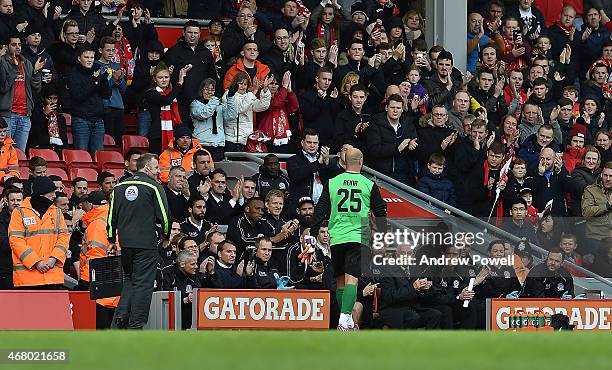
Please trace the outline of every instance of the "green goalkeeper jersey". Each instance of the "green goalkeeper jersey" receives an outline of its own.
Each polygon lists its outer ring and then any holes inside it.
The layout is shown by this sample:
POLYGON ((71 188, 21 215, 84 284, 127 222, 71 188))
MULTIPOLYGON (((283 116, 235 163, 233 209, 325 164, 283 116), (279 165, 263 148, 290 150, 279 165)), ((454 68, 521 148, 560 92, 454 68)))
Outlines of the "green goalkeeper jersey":
POLYGON ((371 210, 376 217, 386 217, 386 206, 381 196, 377 185, 366 177, 358 173, 345 172, 329 180, 329 199, 330 207, 329 230, 331 246, 346 243, 355 243, 368 244, 370 236, 369 215, 371 210))

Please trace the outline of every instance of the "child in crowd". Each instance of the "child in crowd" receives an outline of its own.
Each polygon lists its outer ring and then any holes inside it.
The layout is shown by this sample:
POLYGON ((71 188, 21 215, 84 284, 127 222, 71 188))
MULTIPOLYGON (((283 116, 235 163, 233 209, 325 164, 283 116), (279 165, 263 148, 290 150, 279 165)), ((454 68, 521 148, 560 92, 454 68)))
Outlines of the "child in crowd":
POLYGON ((417 190, 433 197, 454 207, 456 206, 456 198, 454 185, 452 181, 443 174, 446 160, 442 154, 434 153, 429 157, 428 166, 427 164, 428 170, 425 175, 420 178, 417 184, 417 190))
MULTIPOLYGON (((560 249, 563 251, 563 255, 564 261, 570 262, 575 264, 579 266, 583 266, 583 260, 581 256, 576 252, 578 245, 576 236, 572 234, 568 233, 564 233, 561 238, 559 245, 560 249)), ((579 277, 587 277, 584 274, 570 267, 566 266, 565 268, 574 276, 579 277)))
POLYGON ((423 115, 429 108, 428 97, 428 92, 420 82, 421 78, 421 72, 418 66, 412 65, 408 71, 407 78, 411 85, 411 89, 408 95, 408 102, 412 101, 413 97, 417 95, 421 103, 419 109, 423 115))
POLYGON ((524 188, 520 190, 520 197, 527 202, 527 213, 526 220, 534 225, 538 224, 539 218, 539 213, 538 209, 533 206, 533 191, 529 188, 524 188))

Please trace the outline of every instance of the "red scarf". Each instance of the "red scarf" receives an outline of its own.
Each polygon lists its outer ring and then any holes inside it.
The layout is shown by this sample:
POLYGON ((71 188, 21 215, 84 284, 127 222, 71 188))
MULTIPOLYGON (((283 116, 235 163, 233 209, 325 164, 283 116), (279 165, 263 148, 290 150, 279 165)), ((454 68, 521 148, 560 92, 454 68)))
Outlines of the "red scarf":
POLYGON ((559 21, 555 21, 556 25, 562 30, 565 35, 569 37, 574 29, 574 28, 573 24, 568 27, 566 27, 559 21))
MULTIPOLYGON (((517 70, 521 70, 527 67, 527 61, 525 55, 518 57, 507 67, 507 71, 517 70)), ((511 40, 505 36, 503 37, 504 45, 504 55, 510 54, 516 47, 513 40, 511 40)))
POLYGON ((317 25, 317 38, 324 39, 328 44, 329 45, 334 45, 335 43, 335 35, 334 28, 330 25, 329 24, 326 28, 324 23, 320 22, 317 25), (326 34, 326 29, 328 32, 327 37, 326 34))
MULTIPOLYGON (((175 98, 170 105, 160 107, 160 117, 162 137, 162 151, 166 149, 170 143, 174 142, 173 131, 174 126, 180 125, 182 121, 179 113, 177 100, 175 98)), ((163 90, 159 87, 156 87, 156 91, 162 96, 166 96, 171 93, 172 89, 171 87, 167 87, 167 88, 163 90)))
MULTIPOLYGON (((500 196, 496 204, 496 209, 493 215, 497 218, 496 222, 497 226, 501 224, 503 216, 504 216, 503 211, 502 197, 500 196)), ((487 187, 488 185, 489 175, 490 169, 488 160, 485 160, 484 165, 484 186, 487 187)), ((498 179, 491 190, 489 190, 488 195, 489 198, 495 199, 495 194, 496 184, 500 181, 498 179)))
POLYGON ((49 116, 48 119, 48 129, 49 137, 51 138, 60 139, 60 131, 57 117, 57 113, 56 111, 52 111, 49 116))
POLYGON ((125 37, 122 37, 121 41, 117 41, 115 45, 115 54, 112 60, 113 62, 117 62, 120 66, 120 67, 126 71, 126 80, 127 86, 131 85, 134 73, 135 62, 132 50, 130 45, 128 41, 125 37))

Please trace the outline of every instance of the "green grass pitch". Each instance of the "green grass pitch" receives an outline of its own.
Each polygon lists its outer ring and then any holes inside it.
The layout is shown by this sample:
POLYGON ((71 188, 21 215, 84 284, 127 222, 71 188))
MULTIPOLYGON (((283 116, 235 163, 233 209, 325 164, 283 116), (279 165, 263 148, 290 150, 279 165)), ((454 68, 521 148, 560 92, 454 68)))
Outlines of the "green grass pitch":
POLYGON ((453 331, 362 331, 357 333, 288 331, 221 331, 175 332, 148 331, 142 332, 106 331, 102 332, 0 332, 0 349, 60 349, 69 351, 69 362, 65 364, 8 364, 3 359, 0 369, 21 369, 148 370, 155 369, 180 370, 187 369, 210 370, 233 369, 266 370, 319 369, 348 370, 411 369, 496 370, 510 369, 514 370, 577 369, 612 369, 612 334, 608 333, 551 332, 545 333, 500 333, 453 331))

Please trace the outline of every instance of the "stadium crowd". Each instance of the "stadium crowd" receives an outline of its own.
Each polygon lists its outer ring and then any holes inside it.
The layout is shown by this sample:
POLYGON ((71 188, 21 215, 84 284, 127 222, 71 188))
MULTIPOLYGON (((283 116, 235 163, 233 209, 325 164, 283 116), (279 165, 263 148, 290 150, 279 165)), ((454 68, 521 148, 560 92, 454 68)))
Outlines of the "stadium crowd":
MULTIPOLYGON (((88 261, 106 256, 112 248, 107 231, 109 205, 115 186, 138 173, 160 179, 168 205, 169 238, 157 237, 160 260, 154 289, 183 291, 183 326, 189 326, 193 288, 275 288, 286 285, 301 289, 335 290, 326 214, 316 207, 330 179, 345 170, 344 153, 352 146, 364 152, 365 165, 479 218, 490 218, 505 230, 547 249, 542 264, 536 266, 529 243, 492 242, 488 248, 490 257, 517 254, 520 265, 513 268, 452 269, 441 276, 425 276, 400 267, 361 279, 353 315, 362 327, 421 328, 484 328, 484 299, 502 297, 574 297, 573 276, 585 276, 561 266, 567 260, 607 277, 612 275, 612 137, 608 117, 612 117, 612 25, 610 0, 514 0, 468 1, 466 40, 467 71, 455 69, 453 55, 441 46, 426 44, 424 19, 414 1, 372 0, 218 0, 171 2, 141 0, 95 1, 0 0, 0 178, 3 188, 0 217, 0 289, 61 289, 65 273, 80 281, 76 289, 89 289, 88 261), (124 148, 124 174, 102 170, 95 179, 50 175, 50 169, 63 165, 33 154, 28 158, 29 177, 20 177, 19 152, 50 148, 62 159, 70 149, 87 150, 95 159, 105 148, 105 134, 120 144, 126 132, 126 115, 137 114, 137 134, 148 138, 148 148, 124 148), (226 152, 291 153, 284 175, 279 157, 268 154, 258 173, 232 182, 218 164, 226 152), (160 41, 151 16, 166 15, 210 20, 204 28, 195 20, 185 21, 182 36, 166 50, 160 41), (317 244, 315 262, 305 259, 302 252, 309 243, 317 244), (471 276, 477 279, 473 291, 466 289, 471 276)), ((97 300, 100 327, 108 327, 120 297, 97 300)), ((446 245, 437 250, 447 256, 469 255, 469 249, 446 245)), ((399 245, 385 252, 398 256, 416 253, 410 245, 399 245)))

